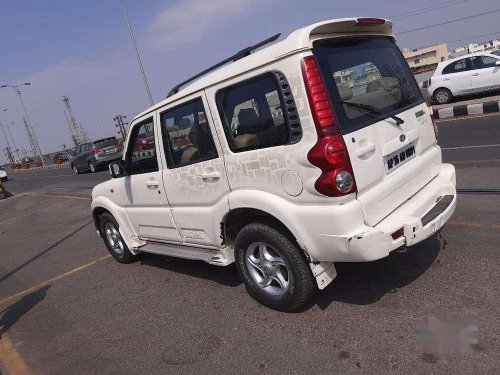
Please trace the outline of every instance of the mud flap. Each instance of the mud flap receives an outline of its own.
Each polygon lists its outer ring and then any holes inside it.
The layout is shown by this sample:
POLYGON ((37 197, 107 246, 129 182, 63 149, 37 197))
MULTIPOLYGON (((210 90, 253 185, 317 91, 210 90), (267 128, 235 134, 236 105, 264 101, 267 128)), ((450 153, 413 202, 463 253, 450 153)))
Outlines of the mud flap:
POLYGON ((315 278, 319 289, 322 290, 331 283, 331 282, 337 275, 337 273, 333 262, 313 262, 309 263, 312 273, 315 278))

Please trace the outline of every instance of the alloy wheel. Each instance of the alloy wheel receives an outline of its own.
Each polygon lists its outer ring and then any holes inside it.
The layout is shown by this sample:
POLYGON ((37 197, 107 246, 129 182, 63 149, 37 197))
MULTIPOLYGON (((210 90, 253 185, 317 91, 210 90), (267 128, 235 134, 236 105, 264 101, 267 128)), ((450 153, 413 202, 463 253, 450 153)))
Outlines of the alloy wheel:
POLYGON ((112 249, 116 254, 121 255, 124 253, 124 245, 123 240, 119 232, 112 222, 107 222, 104 227, 106 238, 108 243, 112 249))
POLYGON ((247 248, 245 256, 247 267, 251 278, 259 288, 270 295, 277 296, 284 294, 289 290, 290 284, 290 275, 288 266, 286 262, 280 254, 268 244, 263 242, 254 242, 247 248))

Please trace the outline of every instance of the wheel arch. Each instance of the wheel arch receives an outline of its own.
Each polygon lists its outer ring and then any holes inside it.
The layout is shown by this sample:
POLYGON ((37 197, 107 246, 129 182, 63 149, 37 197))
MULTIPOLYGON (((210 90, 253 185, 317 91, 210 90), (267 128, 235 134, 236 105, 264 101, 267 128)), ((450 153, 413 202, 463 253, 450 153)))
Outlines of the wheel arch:
POLYGON ((435 95, 437 91, 443 89, 449 91, 453 98, 454 94, 455 95, 450 88, 444 86, 440 86, 434 90, 432 94, 432 99, 435 100, 435 95))
POLYGON ((244 207, 234 209, 228 212, 222 223, 223 229, 224 242, 229 245, 233 245, 237 235, 242 228, 248 224, 257 222, 269 225, 279 230, 291 240, 296 241, 295 237, 288 227, 279 219, 273 215, 265 211, 259 209, 244 207))

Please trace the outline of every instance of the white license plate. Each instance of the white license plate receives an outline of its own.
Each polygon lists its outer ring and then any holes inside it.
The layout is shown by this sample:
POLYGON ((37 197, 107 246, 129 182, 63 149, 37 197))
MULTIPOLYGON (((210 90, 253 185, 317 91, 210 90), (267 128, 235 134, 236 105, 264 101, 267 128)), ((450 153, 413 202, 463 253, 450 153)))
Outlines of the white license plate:
POLYGON ((105 152, 108 154, 116 152, 116 148, 112 149, 110 149, 105 152))
POLYGON ((389 173, 396 169, 408 161, 416 156, 415 142, 411 142, 411 143, 404 147, 384 157, 384 161, 386 173, 389 173))

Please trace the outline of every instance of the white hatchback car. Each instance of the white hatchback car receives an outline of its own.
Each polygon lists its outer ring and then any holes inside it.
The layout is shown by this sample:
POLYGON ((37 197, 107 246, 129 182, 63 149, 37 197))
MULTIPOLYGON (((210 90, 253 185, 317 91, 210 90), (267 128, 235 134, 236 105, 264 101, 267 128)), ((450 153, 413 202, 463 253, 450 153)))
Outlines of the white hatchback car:
POLYGON ((500 57, 492 54, 484 52, 485 53, 477 53, 459 57, 439 63, 433 75, 429 81, 427 91, 430 98, 438 104, 445 104, 451 102, 455 96, 459 96, 484 92, 498 90, 500 89, 500 57))
POLYGON ((317 23, 295 31, 284 40, 256 50, 277 39, 278 35, 244 50, 173 88, 166 99, 143 112, 132 121, 123 160, 109 165, 113 179, 94 187, 92 197, 92 211, 97 231, 116 260, 123 263, 133 262, 142 251, 204 261, 221 267, 234 263, 250 294, 264 305, 283 311, 297 310, 312 297, 317 288, 322 289, 336 277, 334 262, 366 262, 386 257, 395 249, 416 244, 437 232, 451 216, 456 206, 455 170, 452 165, 443 164, 430 112, 394 39, 391 21, 369 18, 348 18, 317 23), (138 141, 146 137, 153 140, 145 150, 138 141))

